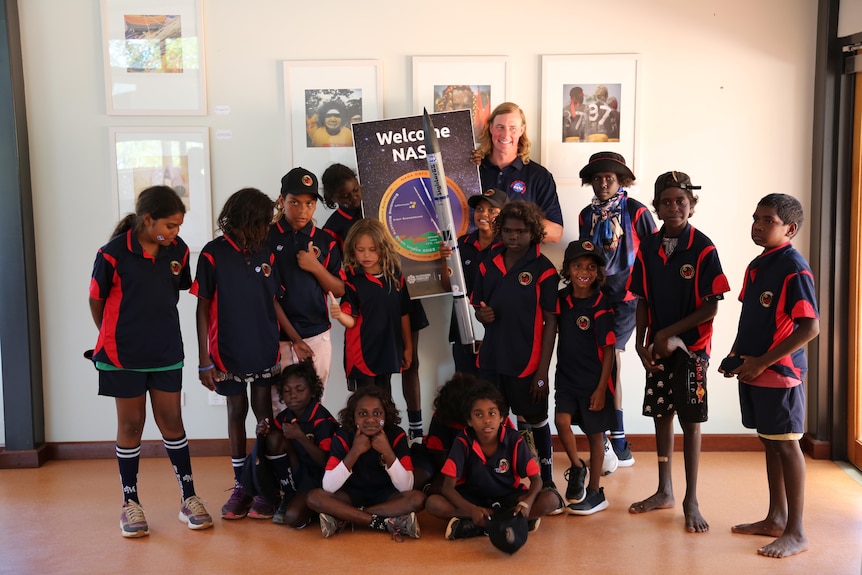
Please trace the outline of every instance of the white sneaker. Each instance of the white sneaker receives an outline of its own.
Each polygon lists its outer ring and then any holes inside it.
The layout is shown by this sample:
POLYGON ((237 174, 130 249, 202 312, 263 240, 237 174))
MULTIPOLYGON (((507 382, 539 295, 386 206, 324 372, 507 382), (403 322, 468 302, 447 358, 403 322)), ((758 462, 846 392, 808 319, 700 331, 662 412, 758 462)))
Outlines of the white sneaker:
POLYGON ((608 475, 616 471, 619 465, 619 461, 617 456, 612 447, 611 443, 608 438, 604 435, 604 459, 602 467, 602 475, 608 475))

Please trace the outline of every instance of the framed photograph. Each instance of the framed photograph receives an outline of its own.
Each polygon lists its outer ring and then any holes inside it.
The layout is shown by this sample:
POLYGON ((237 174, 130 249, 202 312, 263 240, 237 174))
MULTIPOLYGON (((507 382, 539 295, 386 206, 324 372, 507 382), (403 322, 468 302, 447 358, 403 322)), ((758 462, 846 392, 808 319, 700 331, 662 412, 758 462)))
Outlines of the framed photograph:
POLYGON ((424 107, 430 113, 469 109, 472 115, 474 141, 478 138, 489 119, 490 114, 494 107, 505 101, 508 85, 508 57, 498 56, 429 57, 416 55, 412 58, 413 70, 413 114, 421 114, 424 107))
POLYGON ((296 167, 301 166, 320 176, 329 165, 336 162, 357 168, 353 144, 352 124, 362 121, 375 121, 383 118, 382 91, 382 60, 345 60, 341 61, 283 61, 284 93, 288 140, 292 158, 289 166, 296 167))
POLYGON ((209 131, 207 127, 177 128, 110 128, 112 174, 117 218, 134 211, 137 196, 142 190, 155 185, 165 185, 173 188, 182 199, 186 207, 186 212, 180 235, 193 251, 198 252, 214 235, 211 207, 210 159, 209 152, 209 131))
POLYGON ((636 172, 636 126, 638 55, 631 54, 613 55, 542 55, 542 90, 541 163, 552 171, 557 181, 579 181, 578 173, 592 154, 601 151, 612 151, 622 154, 636 172))
POLYGON ((207 115, 205 60, 202 8, 202 0, 101 0, 106 94, 106 114, 114 115, 207 115))

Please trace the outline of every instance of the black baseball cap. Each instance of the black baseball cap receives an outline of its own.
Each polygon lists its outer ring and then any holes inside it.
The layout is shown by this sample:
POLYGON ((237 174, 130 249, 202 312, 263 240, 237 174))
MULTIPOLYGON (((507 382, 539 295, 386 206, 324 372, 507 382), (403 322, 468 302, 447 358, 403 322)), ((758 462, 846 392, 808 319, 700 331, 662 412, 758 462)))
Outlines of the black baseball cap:
POLYGON ((319 187, 318 180, 314 173, 302 167, 296 167, 289 171, 281 180, 281 197, 287 194, 298 195, 306 194, 315 196, 319 200, 323 200, 319 193, 319 187))

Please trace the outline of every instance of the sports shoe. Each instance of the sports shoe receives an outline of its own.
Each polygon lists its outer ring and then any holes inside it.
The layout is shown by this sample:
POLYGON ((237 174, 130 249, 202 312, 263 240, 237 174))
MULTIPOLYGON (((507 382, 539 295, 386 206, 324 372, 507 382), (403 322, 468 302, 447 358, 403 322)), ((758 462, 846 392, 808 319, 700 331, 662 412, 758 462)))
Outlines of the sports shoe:
POLYGON ((276 524, 285 524, 285 519, 287 507, 289 499, 285 497, 281 501, 277 509, 272 517, 272 522, 276 524))
POLYGON ((252 497, 247 495, 243 487, 239 484, 235 484, 230 497, 221 510, 222 518, 229 519, 240 519, 245 517, 248 513, 253 501, 252 497))
POLYGON ((618 459, 618 467, 630 467, 634 465, 635 461, 630 449, 630 443, 626 442, 624 447, 622 450, 618 450, 614 449, 615 454, 618 459))
POLYGON ((392 536, 392 538, 400 541, 403 535, 416 539, 420 538, 420 529, 415 512, 395 517, 390 517, 385 520, 386 529, 392 536))
POLYGON ((319 513, 319 520, 322 534, 324 538, 328 538, 343 531, 347 522, 341 521, 330 515, 325 513, 319 513))
POLYGON ((586 489, 585 487, 589 480, 589 470, 585 463, 581 458, 581 467, 572 466, 564 472, 564 477, 568 484, 566 492, 566 499, 567 503, 580 503, 586 496, 586 489))
POLYGON ((484 528, 477 526, 470 518, 464 518, 452 517, 446 528, 445 535, 445 539, 450 540, 463 539, 481 536, 485 534, 484 528))
POLYGON ((532 532, 536 531, 539 527, 541 523, 541 517, 539 517, 532 519, 528 519, 528 532, 532 532))
POLYGON ((254 499, 248 514, 248 518, 259 519, 270 519, 274 516, 275 508, 273 504, 263 497, 257 495, 254 499))
POLYGON ((206 529, 213 526, 212 517, 205 508, 203 500, 196 495, 188 498, 183 501, 178 517, 180 521, 186 523, 189 529, 196 530, 206 529))
POLYGON ((568 505, 567 512, 573 515, 589 515, 606 509, 609 505, 604 495, 603 488, 600 487, 598 491, 590 491, 582 502, 568 505))
POLYGON ((412 429, 412 428, 408 430, 408 446, 412 446, 414 444, 423 444, 423 429, 412 429))
POLYGON ((130 500, 123 505, 120 521, 121 532, 123 537, 132 538, 143 537, 149 535, 148 525, 142 508, 138 502, 130 500))
POLYGON ((552 516, 562 514, 565 509, 565 502, 562 497, 559 493, 553 481, 550 481, 543 484, 542 491, 550 491, 555 495, 557 500, 557 504, 555 508, 547 514, 552 516))
POLYGON ((607 436, 604 436, 604 459, 602 467, 602 475, 609 475, 618 469, 619 461, 607 436))

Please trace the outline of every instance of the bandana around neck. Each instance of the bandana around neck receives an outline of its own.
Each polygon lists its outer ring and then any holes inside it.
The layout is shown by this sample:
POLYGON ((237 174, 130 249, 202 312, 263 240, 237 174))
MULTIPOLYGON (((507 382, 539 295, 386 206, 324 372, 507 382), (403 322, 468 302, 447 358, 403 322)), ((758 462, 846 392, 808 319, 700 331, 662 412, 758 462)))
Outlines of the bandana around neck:
POLYGON ((611 198, 603 202, 594 196, 591 205, 591 227, 590 236, 594 244, 603 246, 607 250, 616 250, 619 246, 619 241, 630 224, 630 217, 626 205, 627 194, 621 189, 611 198))

